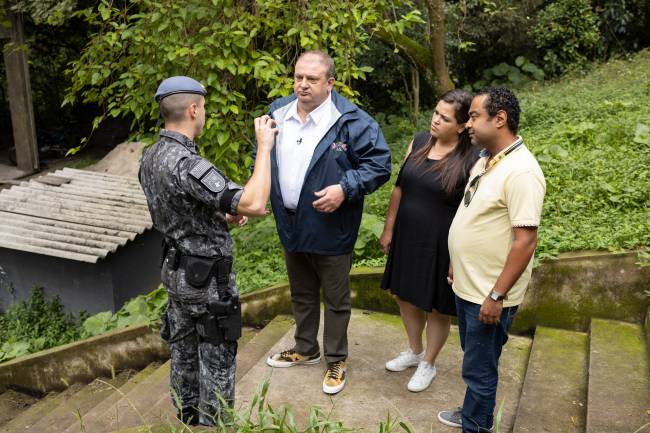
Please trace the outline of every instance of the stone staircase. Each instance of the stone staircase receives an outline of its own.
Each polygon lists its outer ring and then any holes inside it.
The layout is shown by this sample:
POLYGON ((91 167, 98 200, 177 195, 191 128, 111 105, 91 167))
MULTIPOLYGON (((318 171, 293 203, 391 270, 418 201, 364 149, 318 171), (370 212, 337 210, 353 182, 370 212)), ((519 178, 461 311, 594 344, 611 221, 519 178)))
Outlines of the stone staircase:
MULTIPOLYGON (((534 433, 633 433, 650 421, 650 387, 648 357, 643 329, 640 325, 593 318, 589 334, 538 326, 533 339, 513 335, 504 348, 500 366, 500 380, 496 404, 504 403, 501 432, 534 433)), ((339 420, 358 431, 374 432, 387 415, 409 424, 414 432, 450 432, 458 431, 437 422, 436 415, 439 410, 452 408, 462 403, 464 387, 460 374, 462 356, 457 328, 453 327, 448 341, 437 361, 438 375, 430 388, 421 393, 411 393, 405 389, 412 370, 392 374, 382 367, 385 361, 403 349, 406 341, 399 317, 354 309, 349 331, 348 385, 340 394, 330 397, 322 394, 321 385, 325 364, 272 370, 264 364, 267 354, 292 346, 294 324, 285 316, 278 316, 258 333, 246 332, 239 345, 236 406, 247 407, 259 386, 270 374, 271 380, 266 400, 277 410, 283 405, 291 405, 298 427, 307 426, 310 406, 319 406, 332 420, 339 420)), ((169 363, 159 364, 154 363, 140 371, 123 371, 110 378, 99 378, 88 384, 73 384, 61 393, 51 393, 40 399, 12 390, 0 395, 0 433, 40 433, 179 432, 174 410, 169 393, 169 363)), ((650 426, 638 432, 650 433, 650 426)))

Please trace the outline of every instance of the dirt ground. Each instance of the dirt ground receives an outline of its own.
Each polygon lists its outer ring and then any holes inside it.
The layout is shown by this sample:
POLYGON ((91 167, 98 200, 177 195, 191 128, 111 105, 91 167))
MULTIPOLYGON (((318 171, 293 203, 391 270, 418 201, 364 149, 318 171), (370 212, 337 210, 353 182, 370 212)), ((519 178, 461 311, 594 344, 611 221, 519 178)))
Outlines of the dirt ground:
POLYGON ((139 142, 126 142, 118 145, 103 158, 98 162, 87 167, 85 169, 93 171, 117 175, 133 177, 137 177, 139 166, 139 160, 144 147, 143 143, 139 142))

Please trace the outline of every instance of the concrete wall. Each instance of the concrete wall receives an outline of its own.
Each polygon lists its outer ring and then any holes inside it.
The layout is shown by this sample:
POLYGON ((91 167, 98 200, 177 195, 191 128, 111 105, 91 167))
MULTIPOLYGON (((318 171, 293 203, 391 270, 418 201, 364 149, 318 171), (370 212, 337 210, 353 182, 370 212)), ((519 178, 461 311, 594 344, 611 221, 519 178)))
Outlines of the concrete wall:
POLYGON ((5 310, 13 303, 28 297, 33 286, 43 287, 45 295, 49 298, 59 296, 66 310, 75 313, 84 310, 91 314, 109 310, 114 312, 120 309, 124 302, 140 294, 149 293, 160 285, 160 275, 161 235, 154 230, 148 230, 95 264, 81 262, 4 248, 0 248, 0 263, 13 287, 13 292, 8 291, 8 287, 0 287, 0 308, 5 310))
MULTIPOLYGON (((536 268, 524 302, 520 308, 513 325, 513 332, 524 333, 532 331, 538 324, 548 326, 587 332, 591 316, 641 323, 645 316, 650 300, 643 291, 650 288, 650 267, 641 268, 636 264, 637 258, 636 253, 611 254, 586 253, 566 255, 557 260, 545 262, 536 268)), ((398 314, 397 304, 388 292, 379 288, 383 268, 353 269, 351 276, 352 301, 353 307, 398 314)), ((244 320, 251 324, 263 324, 279 313, 291 313, 289 290, 287 283, 243 296, 247 303, 243 308, 244 320)))
POLYGON ((10 293, 6 287, 0 291, 0 307, 5 311, 12 303, 28 298, 32 287, 36 286, 43 287, 46 297, 50 298, 58 295, 67 311, 76 313, 80 310, 85 310, 91 313, 114 309, 114 302, 112 291, 112 279, 109 269, 103 263, 93 264, 9 249, 0 248, 0 263, 13 287, 14 291, 10 293))
POLYGON ((142 325, 113 331, 98 336, 43 351, 0 364, 0 394, 10 386, 25 391, 43 393, 67 388, 66 384, 87 383, 98 377, 110 377, 113 371, 119 371, 127 369, 141 369, 154 361, 162 361, 168 359, 169 355, 166 345, 160 337, 157 329, 142 325))

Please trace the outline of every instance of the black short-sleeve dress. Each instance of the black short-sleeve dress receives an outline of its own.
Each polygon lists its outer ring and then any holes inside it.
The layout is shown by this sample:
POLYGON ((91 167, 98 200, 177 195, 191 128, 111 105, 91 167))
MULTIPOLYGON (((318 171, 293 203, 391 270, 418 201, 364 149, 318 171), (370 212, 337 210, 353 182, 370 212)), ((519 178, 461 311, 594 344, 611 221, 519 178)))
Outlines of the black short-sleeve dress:
POLYGON ((435 160, 428 159, 422 164, 417 164, 411 156, 420 148, 427 145, 431 135, 427 132, 417 134, 414 138, 411 153, 402 166, 396 182, 402 192, 389 253, 381 286, 400 298, 428 312, 434 310, 447 315, 456 315, 454 295, 451 287, 446 280, 449 265, 448 238, 449 229, 462 197, 465 181, 459 182, 452 196, 448 195, 442 187, 437 170, 431 170, 431 164, 435 164, 435 160))

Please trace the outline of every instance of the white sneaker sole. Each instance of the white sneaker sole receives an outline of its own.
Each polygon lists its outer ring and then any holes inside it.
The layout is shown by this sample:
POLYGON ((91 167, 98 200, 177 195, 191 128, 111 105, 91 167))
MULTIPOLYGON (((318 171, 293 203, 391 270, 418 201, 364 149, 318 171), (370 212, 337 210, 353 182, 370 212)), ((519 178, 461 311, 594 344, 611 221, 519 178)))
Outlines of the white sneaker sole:
POLYGON ((426 385, 422 384, 418 386, 412 385, 410 381, 407 385, 407 389, 412 392, 420 392, 425 390, 430 387, 430 386, 437 375, 437 371, 434 370, 434 374, 426 385))
POLYGON ((407 389, 411 392, 418 393, 416 392, 421 392, 429 388, 432 382, 433 382, 433 378, 427 385, 423 387, 423 386, 416 387, 412 386, 409 384, 407 385, 407 389))
POLYGON ((458 428, 462 428, 462 425, 457 424, 446 420, 441 417, 440 412, 439 412, 437 416, 438 420, 443 424, 448 426, 458 428))
POLYGON ((386 370, 393 372, 399 372, 409 369, 407 368, 417 367, 419 363, 419 361, 416 363, 411 365, 407 365, 402 367, 389 367, 387 363, 385 366, 386 370))
POLYGON ((323 392, 327 394, 336 394, 342 390, 345 386, 346 381, 343 381, 341 384, 335 387, 330 387, 324 384, 323 385, 323 392))
POLYGON ((320 356, 317 358, 312 360, 304 361, 288 362, 284 361, 280 361, 272 359, 272 357, 268 357, 266 361, 267 365, 276 368, 286 368, 299 365, 311 365, 320 363, 321 359, 320 356))

